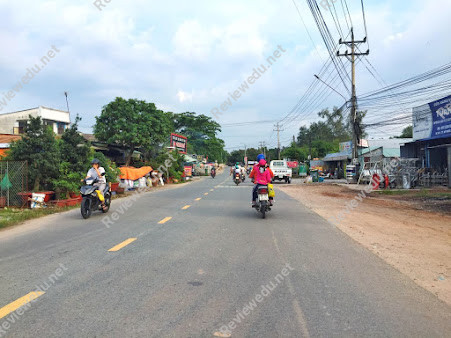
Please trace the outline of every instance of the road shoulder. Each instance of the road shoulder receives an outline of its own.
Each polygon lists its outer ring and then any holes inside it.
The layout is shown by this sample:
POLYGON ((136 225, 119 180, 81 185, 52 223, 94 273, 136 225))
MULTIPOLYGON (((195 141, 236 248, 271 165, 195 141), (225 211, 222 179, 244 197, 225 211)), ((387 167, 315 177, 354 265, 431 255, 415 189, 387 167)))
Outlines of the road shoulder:
POLYGON ((406 275, 419 285, 429 291, 451 306, 451 217, 443 214, 421 210, 411 208, 401 201, 391 200, 387 201, 381 198, 359 197, 359 191, 353 191, 346 188, 333 185, 301 185, 279 186, 281 190, 297 200, 330 222, 354 240, 406 275), (356 207, 351 207, 352 200, 355 200, 356 207))

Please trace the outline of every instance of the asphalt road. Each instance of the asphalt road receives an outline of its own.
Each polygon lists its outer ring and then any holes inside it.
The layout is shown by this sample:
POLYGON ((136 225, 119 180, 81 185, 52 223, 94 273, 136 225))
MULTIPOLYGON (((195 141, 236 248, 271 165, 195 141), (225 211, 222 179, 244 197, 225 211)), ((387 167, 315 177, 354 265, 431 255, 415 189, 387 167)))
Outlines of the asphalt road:
POLYGON ((226 173, 213 179, 207 178, 192 183, 141 195, 134 202, 131 198, 114 200, 108 217, 116 211, 118 219, 107 228, 102 221, 104 214, 96 213, 88 220, 83 220, 78 210, 52 216, 0 232, 0 318, 0 336, 23 337, 211 337, 218 332, 227 333, 234 337, 325 337, 333 336, 449 337, 451 330, 451 308, 346 236, 332 225, 297 202, 276 189, 276 205, 263 221, 250 206, 251 183, 235 186, 226 173), (21 298, 35 291, 34 300, 15 312, 11 311, 21 298), (122 248, 114 247, 129 239, 122 248))

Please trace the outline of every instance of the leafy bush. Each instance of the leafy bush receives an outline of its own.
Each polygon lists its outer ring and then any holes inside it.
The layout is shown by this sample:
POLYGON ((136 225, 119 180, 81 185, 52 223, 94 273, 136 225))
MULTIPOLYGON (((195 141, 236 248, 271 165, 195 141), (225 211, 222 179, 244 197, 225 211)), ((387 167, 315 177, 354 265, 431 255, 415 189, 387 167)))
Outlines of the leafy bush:
POLYGON ((57 199, 66 199, 69 192, 77 192, 80 186, 80 182, 83 177, 83 174, 79 172, 75 172, 70 169, 72 163, 66 162, 61 162, 59 168, 59 178, 52 180, 53 187, 54 187, 57 199))

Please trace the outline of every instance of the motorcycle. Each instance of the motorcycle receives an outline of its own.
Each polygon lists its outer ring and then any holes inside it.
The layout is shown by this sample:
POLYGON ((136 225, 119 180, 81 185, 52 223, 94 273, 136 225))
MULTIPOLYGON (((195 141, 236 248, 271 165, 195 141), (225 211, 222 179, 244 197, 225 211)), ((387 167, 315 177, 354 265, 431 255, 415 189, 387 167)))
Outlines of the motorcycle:
POLYGON ((98 178, 95 179, 85 179, 82 181, 86 184, 80 188, 80 192, 82 196, 81 209, 81 214, 84 219, 88 219, 91 215, 92 211, 99 210, 104 213, 108 212, 110 207, 111 201, 111 192, 108 184, 103 192, 105 208, 102 208, 101 202, 98 196, 96 191, 98 187, 93 185, 98 182, 98 178))
POLYGON ((246 178, 245 174, 242 174, 241 177, 242 182, 244 183, 246 178))
POLYGON ((211 177, 214 179, 216 175, 216 172, 213 168, 211 171, 211 177))
POLYGON ((239 173, 235 173, 234 176, 234 181, 236 185, 239 185, 241 182, 241 175, 239 173))
POLYGON ((268 187, 267 185, 259 185, 257 189, 257 198, 255 207, 258 213, 259 212, 260 212, 263 219, 266 217, 266 212, 270 211, 271 209, 269 200, 268 187))

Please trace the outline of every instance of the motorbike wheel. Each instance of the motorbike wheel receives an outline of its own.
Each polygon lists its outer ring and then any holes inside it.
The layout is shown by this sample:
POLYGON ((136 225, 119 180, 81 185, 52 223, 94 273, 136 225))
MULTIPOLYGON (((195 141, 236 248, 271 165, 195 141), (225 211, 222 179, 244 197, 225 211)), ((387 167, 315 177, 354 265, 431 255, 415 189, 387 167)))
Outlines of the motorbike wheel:
POLYGON ((262 219, 265 219, 266 215, 267 203, 267 201, 261 201, 260 212, 261 210, 262 219))
POLYGON ((235 180, 236 185, 238 186, 239 185, 239 181, 237 180, 235 180))
POLYGON ((81 214, 84 219, 88 219, 91 215, 92 214, 91 203, 91 199, 87 197, 83 197, 81 205, 81 214))
POLYGON ((109 211, 111 203, 111 197, 110 195, 106 195, 105 197, 105 201, 104 202, 106 206, 106 207, 104 210, 102 207, 102 212, 105 213, 107 213, 109 211))

